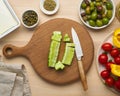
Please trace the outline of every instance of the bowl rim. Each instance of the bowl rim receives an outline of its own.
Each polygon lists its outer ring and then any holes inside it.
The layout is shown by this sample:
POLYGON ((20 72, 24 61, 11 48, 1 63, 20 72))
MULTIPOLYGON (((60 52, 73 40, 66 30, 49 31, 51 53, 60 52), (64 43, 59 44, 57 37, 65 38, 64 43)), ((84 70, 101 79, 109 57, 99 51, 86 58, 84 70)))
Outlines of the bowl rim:
POLYGON ((40 0, 40 8, 43 13, 47 15, 51 15, 55 14, 58 10, 60 5, 59 2, 59 0, 53 0, 56 2, 56 6, 54 10, 53 11, 49 11, 44 8, 43 5, 45 0, 40 0))
POLYGON ((33 28, 37 26, 39 22, 39 16, 36 10, 32 9, 29 9, 25 10, 22 14, 21 21, 24 27, 29 28, 33 28), (37 15, 38 19, 36 23, 34 25, 30 26, 26 25, 23 21, 23 19, 22 19, 25 12, 27 12, 28 11, 34 11, 37 15))
MULTIPOLYGON (((97 26, 93 27, 91 26, 84 21, 81 16, 81 7, 80 9, 82 2, 85 0, 80 0, 79 9, 79 14, 80 20, 81 20, 83 24, 92 29, 102 29, 106 27, 111 24, 114 19, 115 15, 115 2, 114 4, 113 0, 109 0, 111 3, 112 1, 113 8, 113 12, 112 17, 107 25, 106 25, 99 27, 95 27, 97 26)), ((90 1, 91 0, 89 0, 89 1, 90 1)))

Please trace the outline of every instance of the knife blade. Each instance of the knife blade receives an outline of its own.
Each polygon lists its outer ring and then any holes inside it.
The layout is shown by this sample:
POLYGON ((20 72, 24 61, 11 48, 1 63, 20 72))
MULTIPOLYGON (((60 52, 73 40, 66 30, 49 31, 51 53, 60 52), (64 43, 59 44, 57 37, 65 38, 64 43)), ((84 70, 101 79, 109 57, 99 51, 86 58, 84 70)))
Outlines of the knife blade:
POLYGON ((88 89, 87 81, 84 70, 81 58, 83 57, 83 53, 80 41, 79 40, 78 36, 74 28, 72 28, 71 30, 73 41, 73 42, 75 45, 75 51, 78 62, 77 64, 78 64, 79 73, 83 87, 85 91, 88 89))

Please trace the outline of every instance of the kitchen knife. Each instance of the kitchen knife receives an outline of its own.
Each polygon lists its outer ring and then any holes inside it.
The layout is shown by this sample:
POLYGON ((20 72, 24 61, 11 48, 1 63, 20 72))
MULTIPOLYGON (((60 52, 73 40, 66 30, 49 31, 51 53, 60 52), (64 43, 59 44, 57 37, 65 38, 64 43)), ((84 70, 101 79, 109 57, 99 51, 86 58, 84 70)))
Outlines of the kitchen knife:
POLYGON ((83 87, 85 91, 88 89, 87 82, 84 70, 81 58, 83 57, 83 54, 81 45, 78 37, 76 32, 74 28, 71 29, 73 41, 75 45, 75 51, 78 62, 78 64, 79 72, 82 83, 83 87))

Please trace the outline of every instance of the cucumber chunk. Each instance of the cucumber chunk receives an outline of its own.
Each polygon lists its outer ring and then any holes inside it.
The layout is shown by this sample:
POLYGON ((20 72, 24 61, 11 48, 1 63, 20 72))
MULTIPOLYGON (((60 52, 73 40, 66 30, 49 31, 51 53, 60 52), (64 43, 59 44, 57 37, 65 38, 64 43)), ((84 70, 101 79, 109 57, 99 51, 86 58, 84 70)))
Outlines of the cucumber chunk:
POLYGON ((65 66, 64 65, 61 61, 58 61, 55 65, 55 70, 61 70, 59 69, 63 70, 65 66))
POLYGON ((66 43, 67 48, 68 47, 72 47, 75 48, 75 44, 73 43, 66 43))
MULTIPOLYGON (((71 45, 71 42, 70 44, 66 44, 65 52, 62 60, 62 63, 67 65, 71 65, 73 57, 74 57, 74 52, 75 48, 73 46, 69 46, 67 45, 71 45)), ((72 45, 74 44, 73 42, 72 45)))
POLYGON ((57 41, 59 41, 60 42, 62 38, 61 32, 59 31, 55 31, 54 30, 53 35, 51 39, 57 41))
POLYGON ((57 59, 59 51, 60 43, 60 42, 62 38, 61 32, 57 31, 54 31, 53 34, 51 43, 50 48, 48 59, 48 67, 55 67, 55 66, 57 59))
POLYGON ((69 36, 67 35, 69 34, 65 34, 63 40, 65 42, 70 42, 71 40, 69 36))

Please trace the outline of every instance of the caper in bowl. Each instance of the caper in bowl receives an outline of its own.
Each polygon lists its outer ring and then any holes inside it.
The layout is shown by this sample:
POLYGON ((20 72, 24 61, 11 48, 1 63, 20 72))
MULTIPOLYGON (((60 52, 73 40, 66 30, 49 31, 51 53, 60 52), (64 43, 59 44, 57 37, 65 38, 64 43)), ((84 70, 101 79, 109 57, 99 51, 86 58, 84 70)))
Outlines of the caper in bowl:
POLYGON ((39 20, 37 12, 33 10, 27 10, 23 13, 22 18, 22 24, 27 28, 34 28, 36 25, 37 27, 37 25, 39 22, 39 20))
POLYGON ((115 6, 113 0, 81 0, 79 10, 79 15, 82 22, 88 27, 94 29, 101 29, 107 27, 113 20, 115 16, 115 6))

